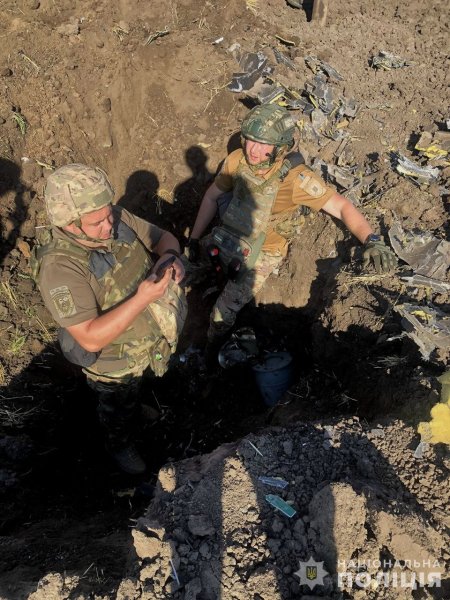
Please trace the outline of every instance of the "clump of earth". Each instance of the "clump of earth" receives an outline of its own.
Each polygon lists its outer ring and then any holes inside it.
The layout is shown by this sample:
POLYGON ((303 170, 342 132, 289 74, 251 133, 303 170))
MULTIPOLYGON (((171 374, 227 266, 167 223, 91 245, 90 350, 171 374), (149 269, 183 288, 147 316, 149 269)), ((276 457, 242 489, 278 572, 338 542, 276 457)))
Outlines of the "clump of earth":
POLYGON ((245 93, 234 94, 226 87, 240 67, 230 49, 238 42, 242 52, 264 52, 274 69, 274 80, 298 91, 315 78, 304 58, 312 55, 336 69, 343 79, 328 81, 336 95, 356 102, 359 111, 340 122, 347 141, 305 132, 300 144, 307 161, 323 175, 323 164, 338 164, 354 177, 367 177, 367 185, 337 189, 348 194, 384 238, 394 223, 448 240, 448 166, 442 158, 428 160, 414 148, 423 132, 446 132, 449 116, 444 79, 448 28, 445 2, 384 4, 358 0, 330 4, 326 26, 311 22, 311 2, 296 10, 281 0, 196 3, 190 0, 77 3, 26 0, 2 3, 0 63, 0 386, 0 496, 2 504, 0 598, 15 599, 239 599, 448 597, 448 448, 442 445, 421 447, 417 427, 440 397, 438 379, 448 362, 448 349, 438 349, 426 361, 408 335, 394 307, 407 302, 449 311, 448 294, 402 282, 399 272, 384 276, 362 272, 360 250, 346 230, 322 213, 306 219, 281 269, 239 317, 238 327, 252 327, 265 350, 288 350, 294 357, 294 383, 276 408, 265 407, 250 368, 240 365, 206 379, 198 369, 196 348, 202 349, 212 295, 202 296, 211 283, 189 289, 190 310, 177 361, 166 378, 146 384, 142 398, 144 413, 137 443, 150 468, 145 482, 121 475, 105 455, 95 416, 95 403, 79 371, 60 356, 55 327, 30 276, 29 259, 37 228, 46 224, 42 193, 50 170, 72 161, 98 165, 111 176, 120 205, 184 238, 192 226, 201 198, 225 154, 236 146, 240 122, 253 102, 245 93), (424 184, 398 173, 392 165, 392 151, 439 171, 439 180, 424 184), (388 582, 425 578, 427 585, 416 588, 377 584, 378 563, 387 564, 388 582), (375 69, 371 60, 383 49, 407 61, 401 68, 375 69), (277 495, 297 512, 290 519, 267 502, 267 494, 277 495), (259 476, 284 479, 285 489, 264 485, 259 476), (316 565, 316 586, 305 575, 310 560, 316 565), (274 48, 288 58, 294 68, 276 61, 274 48), (346 568, 341 586, 337 574, 346 568))

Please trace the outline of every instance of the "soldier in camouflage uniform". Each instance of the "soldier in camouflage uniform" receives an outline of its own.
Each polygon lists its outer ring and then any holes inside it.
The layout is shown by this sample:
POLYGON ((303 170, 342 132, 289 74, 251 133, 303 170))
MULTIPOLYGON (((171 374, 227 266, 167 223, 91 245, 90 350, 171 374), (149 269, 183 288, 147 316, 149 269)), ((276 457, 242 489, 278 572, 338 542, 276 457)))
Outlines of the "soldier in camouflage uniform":
POLYGON ((45 191, 46 210, 52 227, 46 230, 34 249, 32 268, 46 306, 61 327, 59 338, 62 350, 68 360, 83 367, 89 386, 96 391, 99 399, 98 412, 107 437, 107 449, 122 470, 132 474, 144 473, 145 465, 130 440, 138 409, 137 394, 143 374, 149 371, 158 376, 164 375, 170 357, 175 350, 179 334, 186 316, 186 303, 184 295, 178 284, 184 276, 183 264, 179 259, 179 244, 174 236, 112 204, 114 192, 106 175, 102 170, 72 163, 58 169, 49 176, 45 191), (169 257, 175 260, 159 281, 154 273, 169 257), (160 256, 154 265, 150 253, 160 256))
POLYGON ((211 313, 208 340, 217 346, 223 335, 233 326, 238 312, 262 287, 267 278, 280 264, 287 253, 289 241, 295 234, 292 217, 295 210, 296 218, 303 209, 322 210, 341 220, 359 241, 365 245, 364 257, 366 265, 372 258, 378 270, 389 271, 395 264, 395 256, 375 233, 362 214, 345 198, 304 165, 300 153, 293 152, 295 124, 289 112, 278 105, 266 104, 253 108, 241 124, 241 147, 228 156, 215 180, 205 193, 188 243, 187 254, 190 261, 197 262, 200 256, 201 247, 213 243, 218 249, 224 271, 230 270, 229 264, 240 267, 238 277, 228 281, 218 298, 211 313), (200 242, 201 237, 219 209, 222 223, 200 242))

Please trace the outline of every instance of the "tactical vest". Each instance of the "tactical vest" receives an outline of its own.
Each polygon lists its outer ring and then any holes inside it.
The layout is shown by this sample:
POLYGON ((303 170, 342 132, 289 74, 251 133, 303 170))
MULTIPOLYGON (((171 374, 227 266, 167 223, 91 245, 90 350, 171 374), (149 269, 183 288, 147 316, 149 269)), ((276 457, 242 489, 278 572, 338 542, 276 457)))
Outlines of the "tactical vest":
MULTIPOLYGON (((33 276, 39 286, 39 273, 43 258, 48 255, 69 257, 78 261, 88 269, 98 283, 94 290, 99 308, 102 314, 132 295, 140 284, 148 275, 153 263, 148 252, 133 230, 120 219, 120 210, 113 206, 115 226, 115 238, 111 252, 98 249, 88 249, 72 242, 68 239, 55 238, 48 230, 42 243, 34 248, 31 263, 33 276)), ((183 292, 179 286, 171 281, 165 296, 148 305, 146 309, 136 317, 131 326, 104 349, 105 358, 112 362, 126 357, 127 345, 135 347, 141 340, 143 346, 150 347, 158 344, 162 338, 167 342, 169 355, 175 351, 177 340, 185 320, 187 311, 187 303, 183 292)))
POLYGON ((303 162, 300 154, 294 153, 285 159, 278 171, 266 180, 254 174, 243 156, 233 177, 233 197, 222 218, 222 225, 213 228, 212 235, 214 241, 220 249, 222 262, 226 265, 234 258, 238 258, 247 269, 252 269, 260 253, 265 241, 274 203, 281 183, 292 168, 303 162))

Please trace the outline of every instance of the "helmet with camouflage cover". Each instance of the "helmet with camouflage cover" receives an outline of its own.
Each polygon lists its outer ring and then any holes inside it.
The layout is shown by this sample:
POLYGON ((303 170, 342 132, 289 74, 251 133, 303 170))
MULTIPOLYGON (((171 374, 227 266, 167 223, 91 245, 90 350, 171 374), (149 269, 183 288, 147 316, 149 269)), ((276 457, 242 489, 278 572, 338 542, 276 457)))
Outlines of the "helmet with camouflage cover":
POLYGON ((47 213, 51 224, 57 227, 64 227, 74 222, 79 224, 81 216, 104 207, 112 202, 114 194, 112 186, 105 172, 99 168, 94 168, 79 164, 69 164, 59 168, 48 177, 44 195, 47 213))
POLYGON ((253 108, 244 119, 242 123, 241 130, 242 136, 246 139, 279 147, 286 146, 290 149, 294 143, 295 122, 288 111, 284 108, 275 104, 263 104, 253 108))

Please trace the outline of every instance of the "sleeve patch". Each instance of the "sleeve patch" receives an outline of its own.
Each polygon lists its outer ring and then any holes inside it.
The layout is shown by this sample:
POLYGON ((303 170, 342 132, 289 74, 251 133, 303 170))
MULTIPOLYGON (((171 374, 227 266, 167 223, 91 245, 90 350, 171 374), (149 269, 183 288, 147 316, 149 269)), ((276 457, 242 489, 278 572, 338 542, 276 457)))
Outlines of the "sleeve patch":
POLYGON ((56 288, 51 289, 49 293, 52 299, 58 314, 60 318, 65 318, 70 317, 76 314, 76 309, 74 301, 71 293, 68 286, 61 286, 56 288))
POLYGON ((309 175, 301 174, 298 175, 299 185, 300 189, 304 190, 307 194, 314 198, 319 198, 325 194, 326 190, 326 186, 318 179, 309 175))

